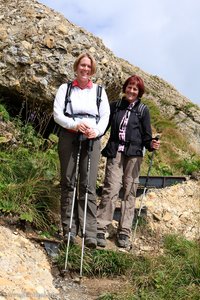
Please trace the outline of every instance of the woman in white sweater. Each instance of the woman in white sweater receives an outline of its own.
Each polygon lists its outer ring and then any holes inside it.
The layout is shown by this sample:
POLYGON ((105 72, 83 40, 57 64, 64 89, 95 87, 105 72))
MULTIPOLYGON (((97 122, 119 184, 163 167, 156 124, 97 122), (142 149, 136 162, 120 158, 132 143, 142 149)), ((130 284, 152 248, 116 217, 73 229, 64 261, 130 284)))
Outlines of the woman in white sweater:
POLYGON ((104 133, 108 124, 110 112, 109 102, 104 88, 101 87, 101 99, 97 103, 97 93, 98 85, 91 82, 91 77, 96 71, 96 62, 90 53, 82 53, 74 62, 75 79, 71 82, 63 84, 58 88, 54 103, 54 121, 61 126, 58 148, 61 170, 61 218, 63 229, 64 241, 67 241, 70 235, 70 242, 73 243, 79 231, 83 232, 85 202, 85 193, 87 192, 88 197, 85 233, 85 245, 91 248, 95 248, 97 244, 96 238, 97 230, 97 224, 96 215, 97 211, 96 196, 96 183, 99 159, 100 155, 100 138, 104 133), (74 192, 76 189, 76 194, 71 224, 70 220, 72 209, 72 199, 74 199, 74 192), (90 171, 88 182, 88 150, 90 150, 90 171), (79 176, 77 182, 77 156, 79 156, 79 164, 78 172, 79 176))

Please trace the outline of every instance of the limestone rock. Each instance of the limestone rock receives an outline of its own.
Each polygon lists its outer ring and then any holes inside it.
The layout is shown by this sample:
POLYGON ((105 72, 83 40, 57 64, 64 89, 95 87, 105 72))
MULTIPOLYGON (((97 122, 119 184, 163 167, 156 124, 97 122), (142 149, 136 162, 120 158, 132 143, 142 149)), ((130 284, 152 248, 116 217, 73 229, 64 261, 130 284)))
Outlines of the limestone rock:
POLYGON ((35 245, 19 233, 13 234, 11 230, 0 225, 0 238, 1 242, 0 263, 0 295, 6 299, 34 299, 38 298, 45 299, 50 299, 54 298, 58 295, 58 291, 53 284, 53 278, 51 274, 50 265, 46 256, 42 249, 37 245, 35 245))
POLYGON ((193 180, 189 180, 183 183, 161 189, 158 189, 153 192, 154 196, 154 200, 152 202, 152 192, 146 194, 146 198, 144 204, 148 207, 147 214, 147 218, 151 229, 156 232, 162 232, 162 234, 178 233, 184 235, 187 239, 191 239, 191 240, 200 238, 199 233, 200 224, 199 220, 200 200, 200 183, 193 180))

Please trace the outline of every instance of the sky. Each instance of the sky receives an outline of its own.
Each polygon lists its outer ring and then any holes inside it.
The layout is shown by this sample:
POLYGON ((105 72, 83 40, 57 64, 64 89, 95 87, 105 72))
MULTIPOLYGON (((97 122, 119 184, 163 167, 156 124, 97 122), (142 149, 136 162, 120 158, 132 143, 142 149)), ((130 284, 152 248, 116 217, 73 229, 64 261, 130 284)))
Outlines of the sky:
POLYGON ((195 104, 200 105, 200 0, 97 0, 39 0, 37 1, 61 13, 70 21, 76 25, 82 27, 97 37, 101 38, 103 42, 116 56, 126 60, 131 64, 138 67, 149 74, 158 76, 168 82, 182 94, 195 104))

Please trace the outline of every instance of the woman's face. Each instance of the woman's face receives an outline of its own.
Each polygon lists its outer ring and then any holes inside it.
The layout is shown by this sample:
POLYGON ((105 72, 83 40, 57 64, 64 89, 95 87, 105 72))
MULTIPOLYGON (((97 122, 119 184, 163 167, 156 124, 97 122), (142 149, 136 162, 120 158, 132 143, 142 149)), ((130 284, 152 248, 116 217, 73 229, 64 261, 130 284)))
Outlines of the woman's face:
POLYGON ((80 61, 77 67, 76 74, 77 72, 77 79, 81 81, 88 81, 90 79, 92 66, 91 60, 87 57, 83 57, 80 61))
POLYGON ((129 83, 126 88, 125 91, 125 96, 128 102, 132 103, 136 100, 138 96, 139 90, 136 84, 137 83, 129 83))

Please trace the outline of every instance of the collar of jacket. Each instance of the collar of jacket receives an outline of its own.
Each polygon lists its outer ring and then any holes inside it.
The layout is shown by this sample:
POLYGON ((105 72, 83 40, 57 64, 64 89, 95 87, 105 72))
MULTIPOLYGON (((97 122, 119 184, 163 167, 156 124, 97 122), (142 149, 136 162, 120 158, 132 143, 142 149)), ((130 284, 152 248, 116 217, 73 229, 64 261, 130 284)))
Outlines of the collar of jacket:
MULTIPOLYGON (((120 107, 121 109, 125 109, 128 108, 128 107, 131 103, 127 101, 125 97, 123 97, 121 102, 120 107)), ((141 101, 138 97, 135 101, 135 103, 133 107, 134 107, 138 106, 141 101)))
MULTIPOLYGON (((79 87, 80 89, 84 89, 81 87, 80 86, 76 78, 74 81, 73 79, 72 86, 75 87, 79 87)), ((88 89, 92 88, 93 84, 91 80, 89 80, 87 84, 84 88, 85 89, 86 88, 90 88, 88 89)))

